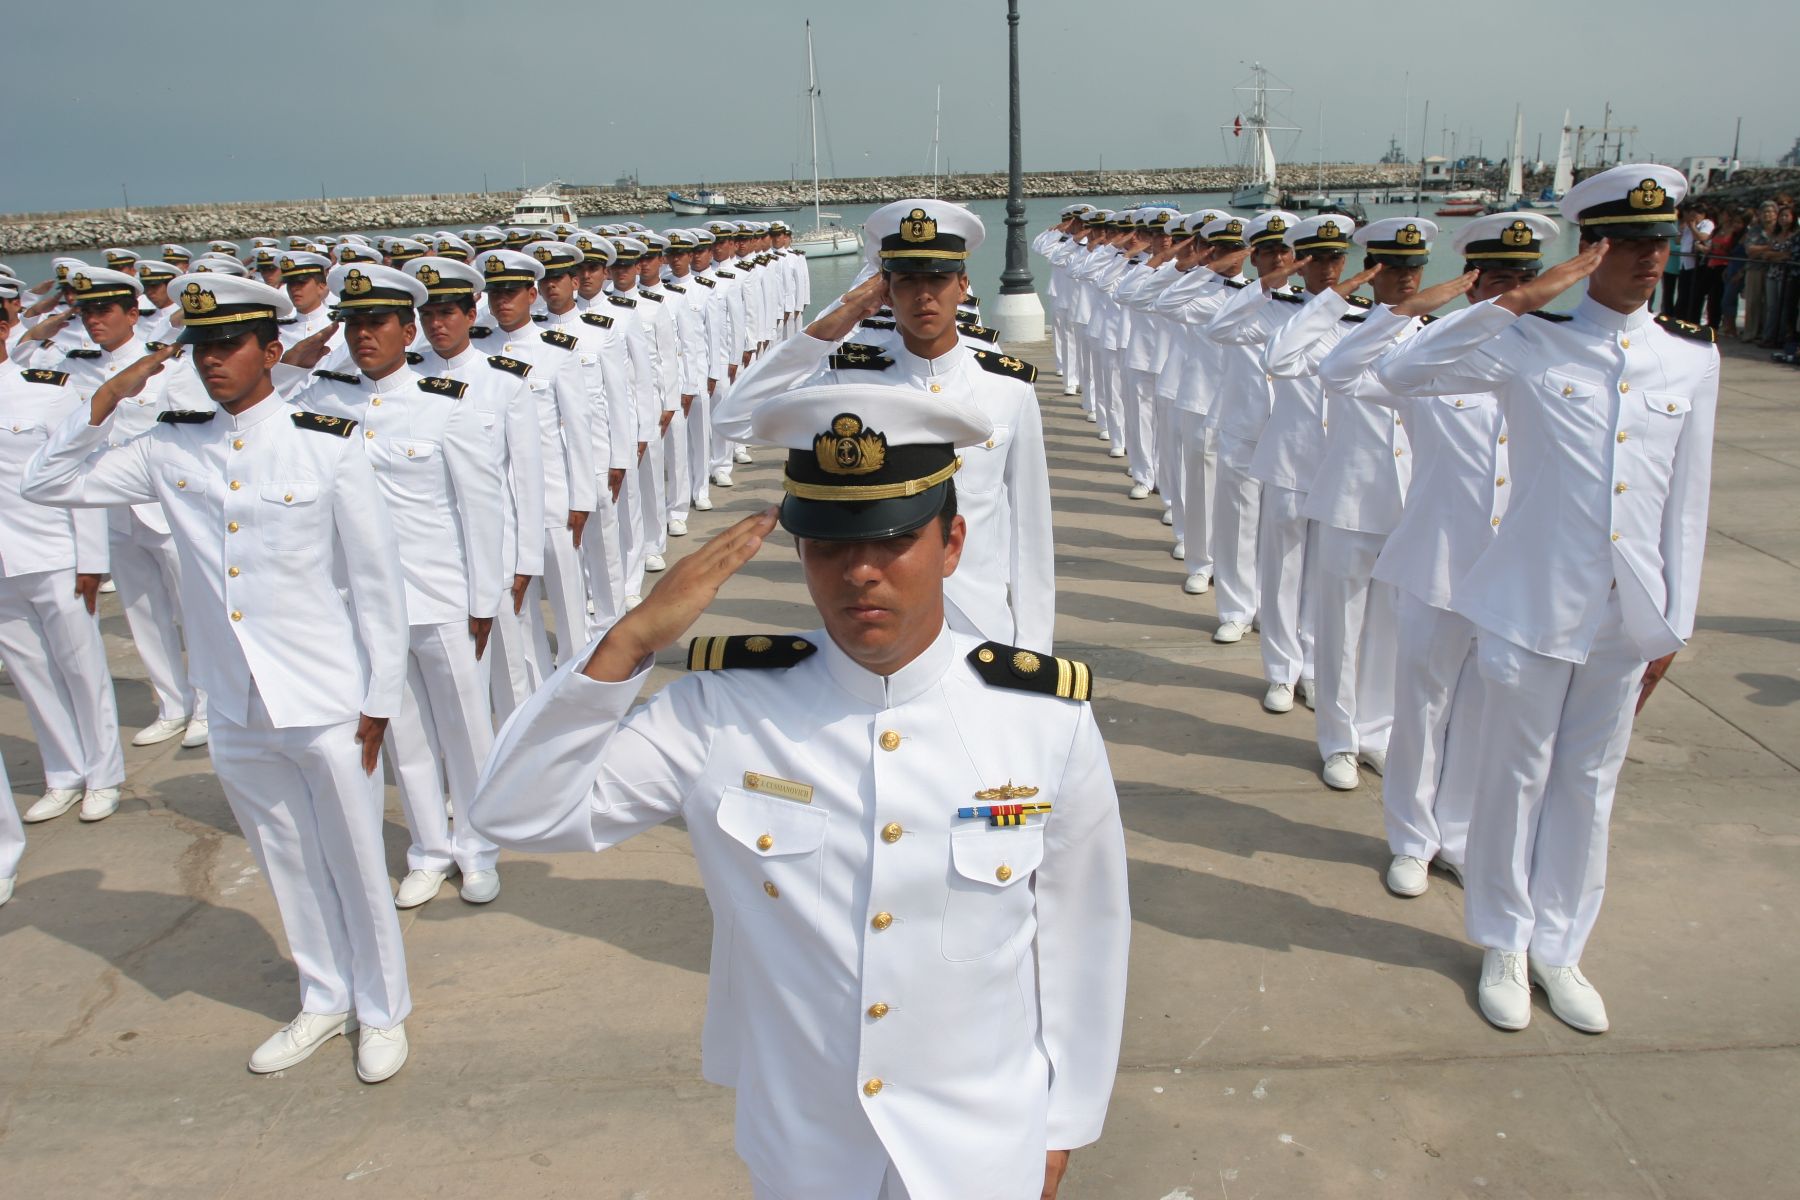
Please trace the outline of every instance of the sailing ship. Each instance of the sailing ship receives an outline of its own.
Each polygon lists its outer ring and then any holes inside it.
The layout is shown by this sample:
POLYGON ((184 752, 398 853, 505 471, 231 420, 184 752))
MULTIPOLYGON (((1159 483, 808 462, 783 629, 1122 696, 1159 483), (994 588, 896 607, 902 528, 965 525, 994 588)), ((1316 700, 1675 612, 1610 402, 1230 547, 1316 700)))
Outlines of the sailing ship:
POLYGON ((1236 138, 1248 135, 1241 164, 1247 176, 1233 191, 1229 206, 1236 208, 1266 209, 1277 206, 1280 194, 1276 182, 1276 163, 1273 145, 1269 136, 1270 132, 1298 132, 1297 127, 1273 125, 1270 119, 1269 94, 1292 91, 1281 87, 1271 88, 1268 84, 1269 73, 1258 62, 1253 65, 1252 82, 1233 91, 1250 93, 1251 101, 1248 118, 1240 114, 1228 128, 1236 138))
POLYGON ((817 109, 820 90, 817 83, 810 23, 809 19, 805 24, 808 74, 808 110, 812 165, 814 222, 812 227, 795 235, 791 245, 807 258, 839 257, 860 254, 864 248, 861 230, 843 225, 841 216, 821 211, 820 182, 818 162, 817 109))
POLYGON ((799 206, 790 204, 751 204, 735 202, 726 199, 703 185, 692 198, 673 191, 667 193, 666 200, 672 212, 683 215, 706 216, 787 212, 796 210, 799 206))

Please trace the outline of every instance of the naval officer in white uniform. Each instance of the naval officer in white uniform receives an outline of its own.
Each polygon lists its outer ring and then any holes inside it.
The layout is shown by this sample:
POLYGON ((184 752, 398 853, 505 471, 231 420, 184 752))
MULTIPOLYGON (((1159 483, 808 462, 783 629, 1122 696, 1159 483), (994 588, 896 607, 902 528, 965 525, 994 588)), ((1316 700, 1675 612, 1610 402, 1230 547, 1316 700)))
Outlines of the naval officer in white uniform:
POLYGON ((965 525, 954 513, 955 447, 984 442, 991 424, 978 410, 940 395, 887 386, 827 385, 798 389, 757 409, 751 436, 789 449, 780 520, 794 536, 822 631, 694 639, 687 658, 694 672, 630 711, 656 652, 674 644, 774 528, 773 511, 750 517, 675 565, 648 598, 554 678, 503 730, 472 814, 483 831, 508 848, 537 851, 599 851, 671 818, 685 819, 716 920, 704 1050, 706 1077, 738 1090, 736 1146, 750 1168, 757 1197, 787 1200, 1027 1200, 1054 1195, 1069 1151, 1099 1137, 1117 1064, 1129 930, 1122 828, 1102 740, 1087 704, 1087 666, 957 633, 945 623, 942 581, 957 569, 965 525))
POLYGON ((1578 967, 1604 897, 1610 812, 1636 708, 1693 632, 1705 536, 1720 363, 1710 330, 1654 317, 1647 305, 1660 279, 1686 186, 1682 173, 1658 164, 1625 164, 1584 180, 1563 199, 1563 215, 1581 226, 1582 250, 1575 258, 1511 292, 1432 324, 1383 359, 1377 373, 1391 390, 1422 394, 1494 390, 1507 420, 1516 490, 1494 541, 1453 589, 1452 606, 1477 627, 1483 727, 1465 873, 1467 934, 1486 951, 1477 997, 1485 1017, 1503 1029, 1523 1028, 1531 1018, 1530 986, 1543 987, 1555 1015, 1579 1030, 1598 1033, 1609 1027, 1605 1005, 1578 967), (1526 318, 1585 277, 1588 291, 1564 322, 1526 318))

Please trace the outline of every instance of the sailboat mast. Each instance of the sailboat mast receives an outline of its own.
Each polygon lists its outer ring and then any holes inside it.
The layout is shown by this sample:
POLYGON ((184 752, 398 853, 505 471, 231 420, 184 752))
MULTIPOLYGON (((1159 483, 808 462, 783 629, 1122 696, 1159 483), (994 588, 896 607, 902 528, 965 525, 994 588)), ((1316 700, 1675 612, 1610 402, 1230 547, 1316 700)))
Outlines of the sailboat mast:
POLYGON ((816 110, 817 88, 810 20, 806 20, 805 26, 808 67, 808 94, 809 124, 814 192, 815 228, 822 226, 820 187, 817 144, 817 114, 816 110))
POLYGON ((934 127, 932 143, 932 194, 935 199, 939 194, 939 157, 941 122, 941 84, 936 87, 936 97, 934 109, 934 127))

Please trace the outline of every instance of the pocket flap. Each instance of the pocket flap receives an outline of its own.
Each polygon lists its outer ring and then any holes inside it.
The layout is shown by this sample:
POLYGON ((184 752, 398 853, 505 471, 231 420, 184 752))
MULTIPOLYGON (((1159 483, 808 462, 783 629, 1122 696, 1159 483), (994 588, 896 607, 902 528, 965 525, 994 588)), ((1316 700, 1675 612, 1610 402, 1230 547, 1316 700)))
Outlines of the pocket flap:
POLYGON ((403 459, 415 461, 432 458, 438 452, 436 443, 422 440, 396 439, 391 444, 391 453, 396 460, 403 459))
POLYGON ((1553 369, 1545 372, 1543 379, 1543 387, 1550 392, 1570 402, 1585 402, 1590 400, 1602 390, 1603 383, 1600 379, 1560 369, 1553 369))
POLYGON ((1645 392, 1645 404, 1651 412, 1663 417, 1682 417, 1691 410, 1691 397, 1671 392, 1645 392))
POLYGON ((34 435, 39 433, 45 428, 45 424, 41 421, 29 418, 15 418, 9 421, 0 421, 0 432, 24 435, 30 434, 34 435))
POLYGON ((183 494, 204 495, 208 490, 206 477, 196 468, 179 465, 167 465, 162 470, 169 490, 179 495, 183 494))
POLYGON ((320 493, 319 484, 315 481, 270 482, 261 486, 260 493, 263 500, 286 506, 306 504, 316 501, 320 493))
POLYGON ((780 858, 811 853, 822 847, 829 816, 825 811, 805 804, 751 793, 734 786, 728 786, 722 791, 716 818, 721 831, 760 857, 780 858))
POLYGON ((983 827, 956 831, 951 834, 952 862, 956 873, 967 879, 998 889, 1016 885, 1040 865, 1043 855, 1043 825, 1004 827, 983 827))

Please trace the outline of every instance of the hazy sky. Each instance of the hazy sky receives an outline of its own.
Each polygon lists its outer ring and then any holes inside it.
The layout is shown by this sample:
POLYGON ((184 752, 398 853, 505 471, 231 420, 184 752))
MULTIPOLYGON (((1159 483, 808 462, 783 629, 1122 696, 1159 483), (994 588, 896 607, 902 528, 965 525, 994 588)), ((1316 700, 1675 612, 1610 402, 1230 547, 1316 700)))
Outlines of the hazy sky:
MULTIPOLYGON (((601 0, 307 0, 267 3, 6 0, 0 72, 12 101, 0 174, 0 212, 115 206, 126 183, 133 204, 441 191, 515 187, 521 177, 602 183, 635 169, 646 182, 725 181, 805 175, 803 19, 812 16, 833 171, 841 176, 925 171, 929 163, 934 87, 943 86, 942 154, 952 170, 1004 169, 1006 146, 1006 32, 1003 0, 903 0, 899 3, 698 0, 623 5, 601 0)), ((1734 119, 1744 117, 1742 156, 1774 160, 1800 135, 1800 74, 1793 69, 1800 8, 1788 0, 1709 6, 1671 0, 1514 0, 1502 5, 1289 2, 1275 7, 1021 0, 1027 169, 1193 165, 1236 161, 1218 130, 1243 106, 1232 90, 1258 58, 1294 91, 1281 102, 1302 133, 1277 146, 1284 161, 1315 158, 1322 105, 1325 159, 1373 162, 1401 132, 1410 72, 1409 155, 1418 154, 1423 103, 1431 101, 1429 151, 1438 153, 1446 124, 1464 151, 1478 138, 1492 158, 1505 155, 1515 104, 1524 104, 1527 152, 1552 157, 1564 107, 1576 124, 1599 125, 1606 100, 1646 158, 1730 153, 1734 119)))

